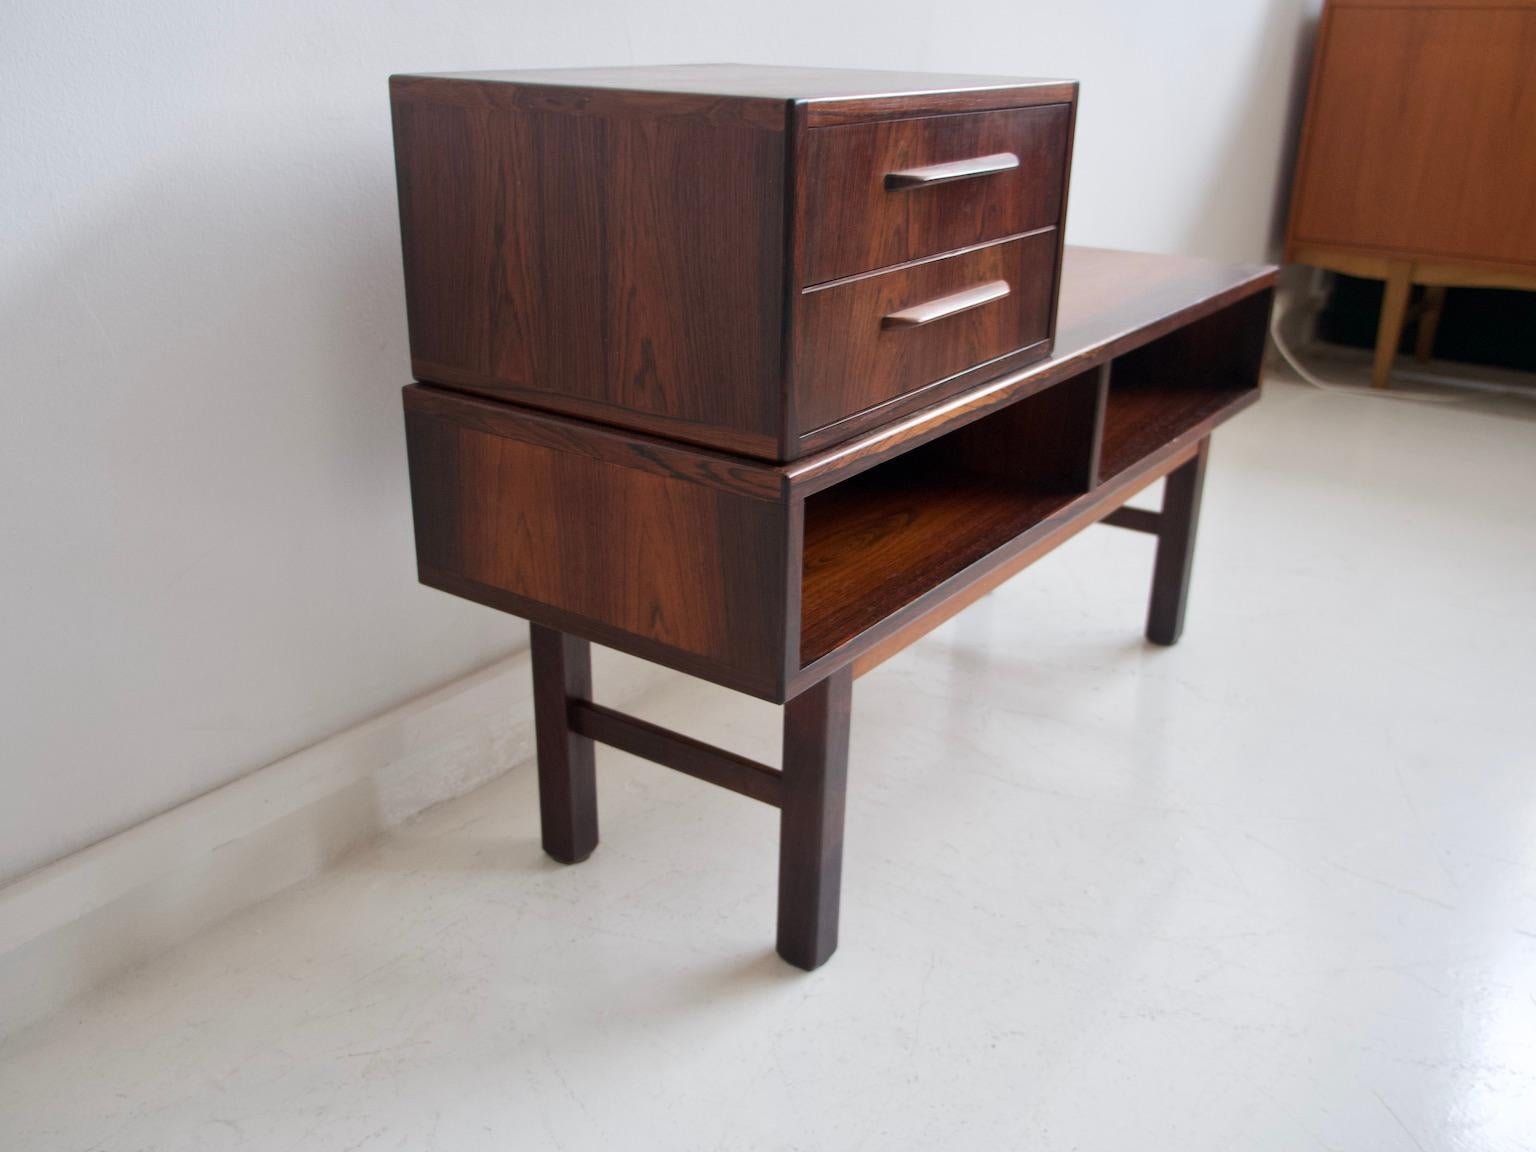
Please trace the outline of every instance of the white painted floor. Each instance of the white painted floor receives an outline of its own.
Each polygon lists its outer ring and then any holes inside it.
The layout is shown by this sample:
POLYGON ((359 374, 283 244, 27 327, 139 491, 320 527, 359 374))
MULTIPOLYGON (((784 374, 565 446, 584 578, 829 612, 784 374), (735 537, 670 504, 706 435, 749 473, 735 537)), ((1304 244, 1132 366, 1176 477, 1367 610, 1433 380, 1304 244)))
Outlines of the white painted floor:
MULTIPOLYGON (((771 810, 608 750, 600 754, 603 845, 588 864, 563 869, 540 856, 531 767, 433 812, 334 871, 198 939, 0 1047, 0 1149, 21 1150, 681 1149, 1380 1150, 1536 1148, 1536 404, 1497 400, 1434 406, 1336 396, 1275 382, 1262 405, 1216 436, 1188 630, 1177 650, 1140 642, 1152 542, 1107 527, 1090 531, 856 686, 841 952, 813 976, 784 967, 772 954, 776 824, 771 810)), ((641 711, 762 757, 775 747, 777 710, 681 679, 641 711)))

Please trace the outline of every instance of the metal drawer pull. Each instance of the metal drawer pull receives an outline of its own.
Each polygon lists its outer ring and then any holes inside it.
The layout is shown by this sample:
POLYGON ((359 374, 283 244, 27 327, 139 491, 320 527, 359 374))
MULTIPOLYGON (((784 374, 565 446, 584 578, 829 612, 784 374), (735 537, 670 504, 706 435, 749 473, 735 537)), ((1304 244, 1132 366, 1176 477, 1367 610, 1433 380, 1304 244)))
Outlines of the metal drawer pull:
POLYGON ((1019 157, 1012 153, 1000 153, 974 158, 891 172, 885 175, 885 186, 889 191, 925 187, 1013 170, 1020 166, 1019 157))
POLYGON ((1004 280, 997 280, 884 315, 881 322, 882 328, 915 328, 972 309, 1007 296, 1010 292, 1010 285, 1004 280))

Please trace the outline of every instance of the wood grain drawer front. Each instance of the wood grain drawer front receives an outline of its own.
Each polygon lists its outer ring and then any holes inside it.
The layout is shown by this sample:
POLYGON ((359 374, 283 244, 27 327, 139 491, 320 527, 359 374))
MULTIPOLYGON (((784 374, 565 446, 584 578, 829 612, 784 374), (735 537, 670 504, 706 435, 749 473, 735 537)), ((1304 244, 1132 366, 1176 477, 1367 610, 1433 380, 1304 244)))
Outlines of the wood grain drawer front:
POLYGON ((816 284, 1060 223, 1063 203, 1071 105, 1049 105, 966 114, 925 117, 810 130, 803 135, 797 189, 797 264, 800 285, 816 284))
POLYGON ((1043 356, 1048 335, 1057 248, 1056 228, 1048 228, 1029 235, 805 291, 800 296, 794 343, 794 395, 797 432, 802 435, 920 391, 929 390, 978 366, 1033 345, 1040 345, 1043 356))

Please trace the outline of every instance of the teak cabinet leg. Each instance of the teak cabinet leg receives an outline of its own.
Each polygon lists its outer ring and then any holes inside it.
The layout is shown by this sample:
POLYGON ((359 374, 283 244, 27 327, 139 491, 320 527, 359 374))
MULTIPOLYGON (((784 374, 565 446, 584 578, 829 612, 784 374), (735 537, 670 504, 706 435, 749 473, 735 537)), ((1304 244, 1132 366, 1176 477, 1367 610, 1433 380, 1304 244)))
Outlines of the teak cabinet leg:
POLYGON ((1391 265, 1386 281, 1377 334, 1373 365, 1372 386, 1376 388, 1387 388, 1393 363, 1402 334, 1412 286, 1412 266, 1409 262, 1391 265))
POLYGON ((1432 356, 1438 330, 1443 314, 1447 291, 1444 285, 1426 287, 1424 298, 1424 304, 1418 320, 1415 347, 1415 359, 1421 362, 1428 361, 1432 356))
POLYGON ((530 624, 537 759, 543 848, 548 855, 567 865, 585 860, 596 847, 598 839, 594 741, 569 730, 568 705, 571 699, 590 700, 592 692, 590 648, 588 641, 536 624, 530 624))
POLYGON ((810 971, 825 963, 837 947, 852 682, 852 668, 844 667, 788 702, 784 712, 777 949, 784 961, 810 971))
POLYGON ((1201 441, 1196 455, 1166 477, 1160 520, 1146 633, 1148 641, 1162 645, 1172 645, 1178 641, 1183 629, 1209 445, 1207 438, 1201 441))

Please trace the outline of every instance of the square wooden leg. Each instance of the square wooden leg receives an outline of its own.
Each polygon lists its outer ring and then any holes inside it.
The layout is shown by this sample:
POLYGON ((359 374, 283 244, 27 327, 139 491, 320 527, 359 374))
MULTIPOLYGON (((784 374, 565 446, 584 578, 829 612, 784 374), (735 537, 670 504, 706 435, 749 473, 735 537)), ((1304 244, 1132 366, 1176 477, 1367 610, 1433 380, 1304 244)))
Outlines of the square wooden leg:
POLYGON ((780 957, 796 966, 810 971, 825 963, 837 947, 852 679, 852 668, 845 667, 786 703, 783 724, 783 761, 777 947, 780 957))
POLYGON ((1178 642, 1183 629, 1209 444, 1207 438, 1201 441, 1196 456, 1166 476, 1146 632, 1147 639, 1163 646, 1178 642))
POLYGON ((1415 358, 1420 362, 1427 362, 1432 356, 1439 325, 1443 315, 1447 292, 1447 288, 1441 285, 1427 287, 1424 294, 1424 306, 1419 316, 1415 341, 1415 358))
POLYGON ((1411 292, 1413 266, 1408 263, 1396 263, 1390 267, 1386 281, 1377 334, 1373 365, 1372 387, 1385 388, 1389 385, 1392 366, 1402 334, 1411 292))
POLYGON ((569 701, 592 699, 590 648, 589 642, 534 623, 530 627, 533 672, 537 759, 543 847, 547 854, 561 863, 576 863, 588 858, 598 843, 598 831, 594 741, 571 731, 568 718, 569 701))

